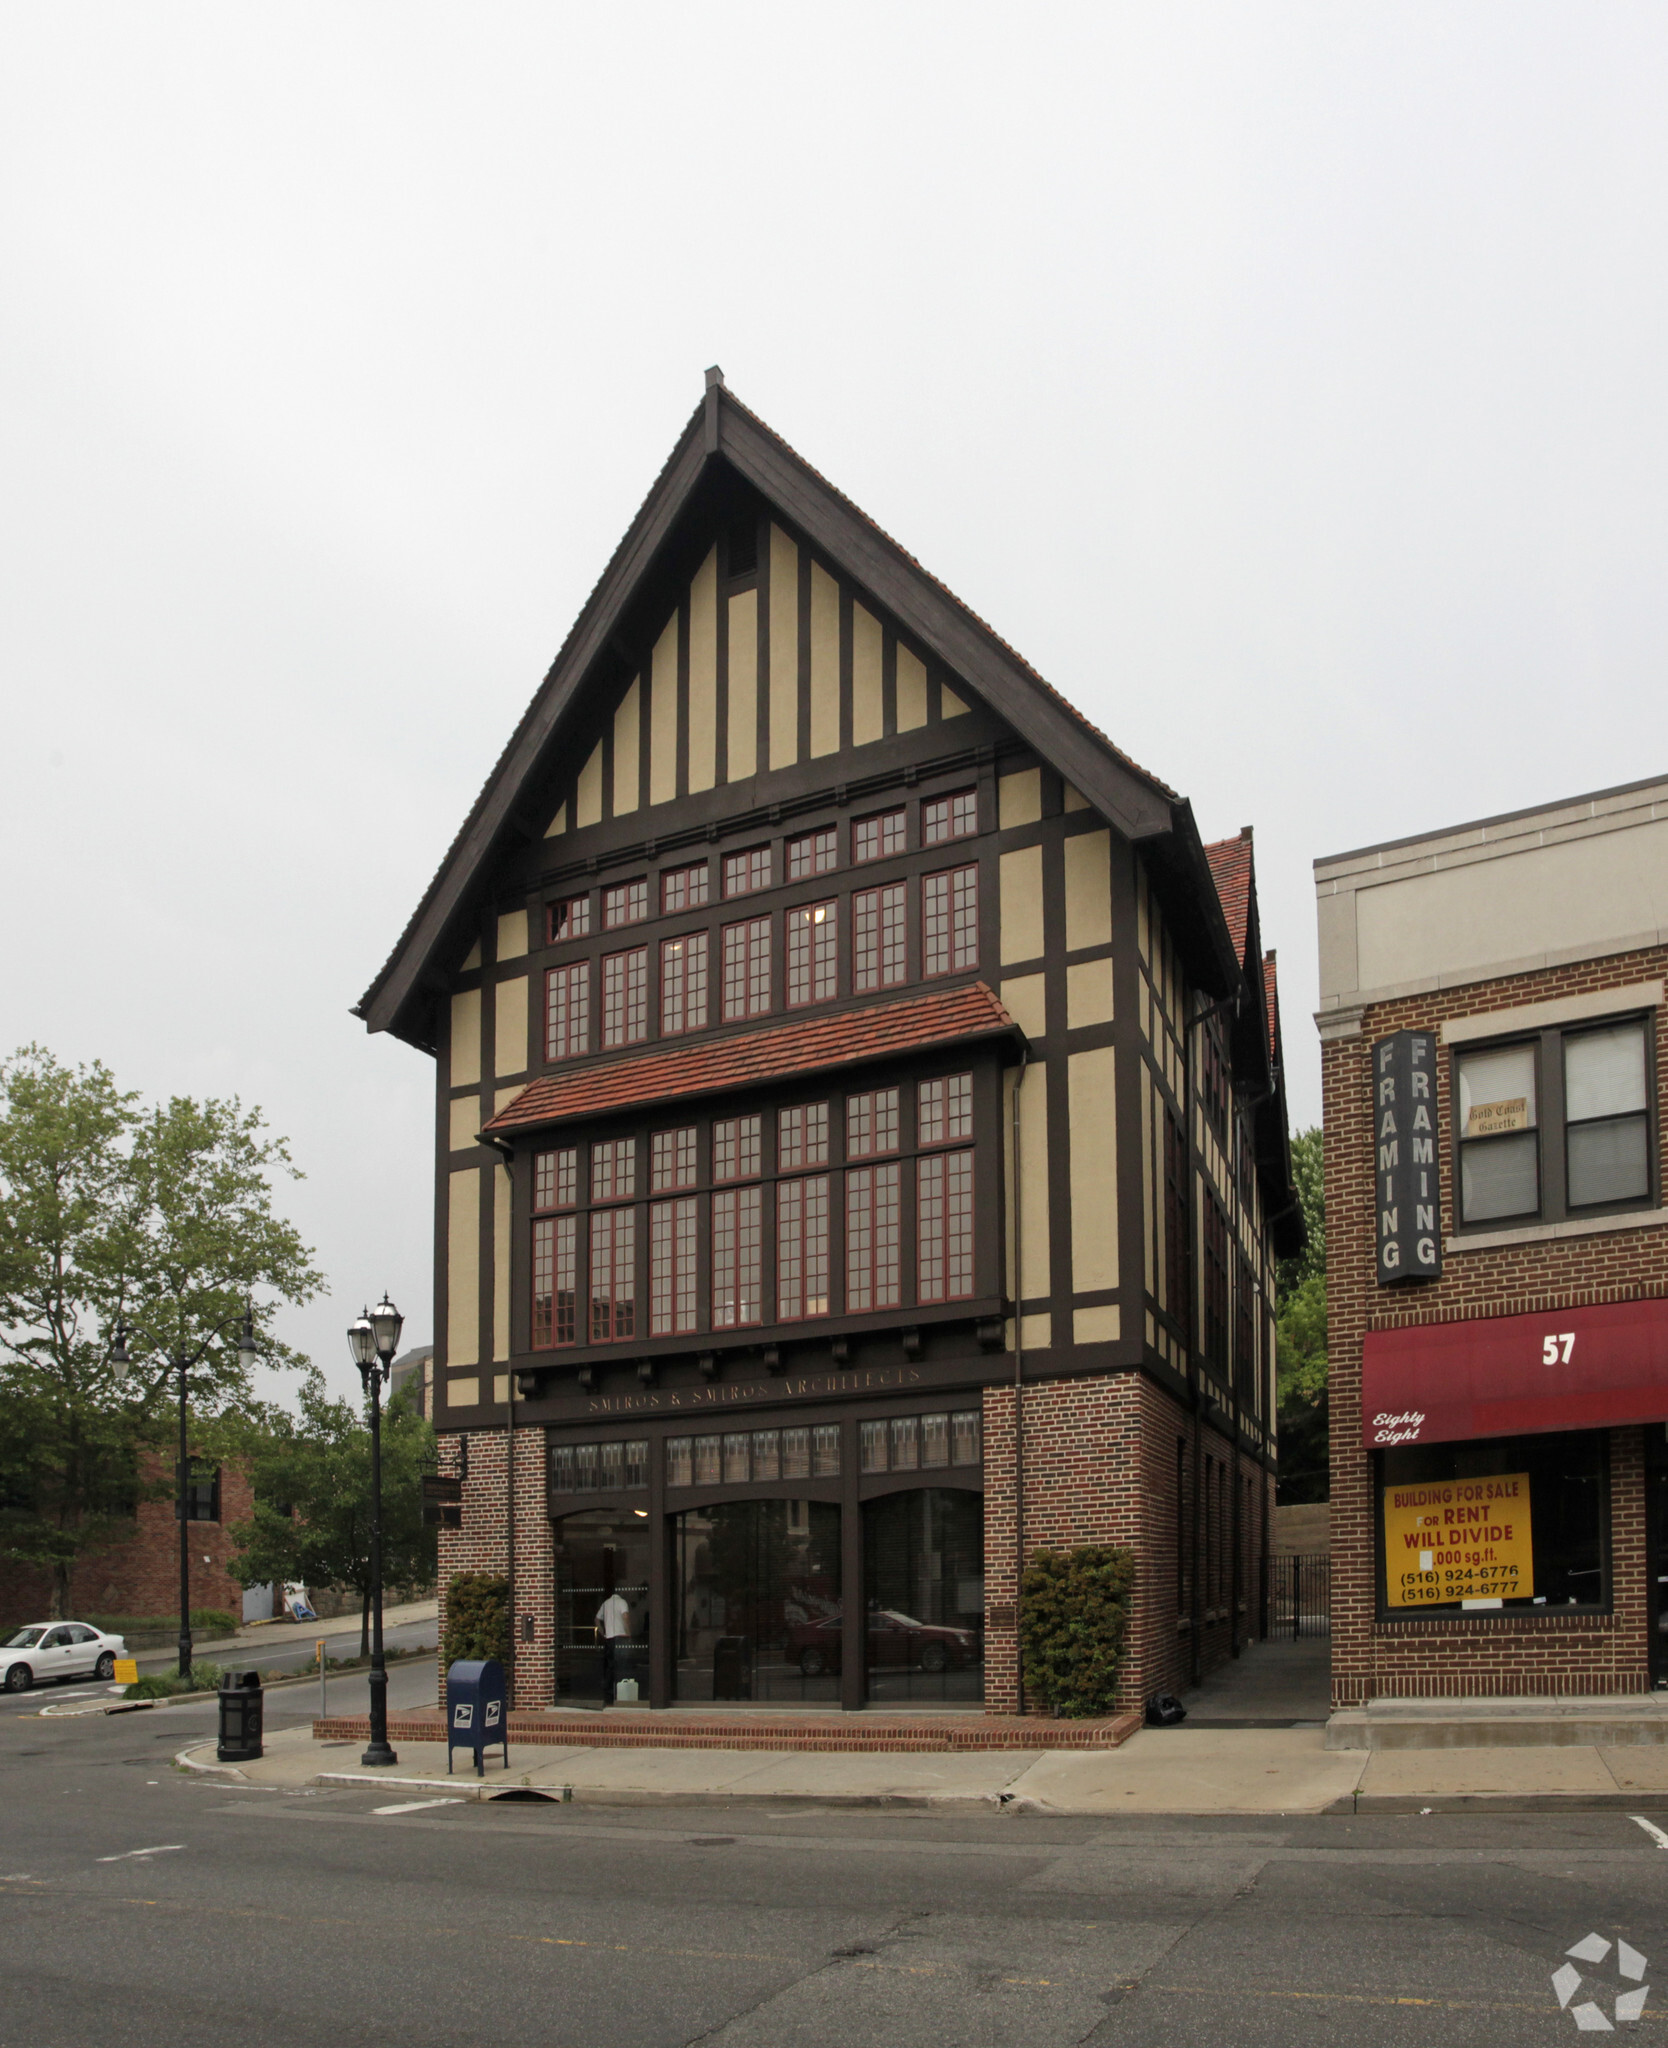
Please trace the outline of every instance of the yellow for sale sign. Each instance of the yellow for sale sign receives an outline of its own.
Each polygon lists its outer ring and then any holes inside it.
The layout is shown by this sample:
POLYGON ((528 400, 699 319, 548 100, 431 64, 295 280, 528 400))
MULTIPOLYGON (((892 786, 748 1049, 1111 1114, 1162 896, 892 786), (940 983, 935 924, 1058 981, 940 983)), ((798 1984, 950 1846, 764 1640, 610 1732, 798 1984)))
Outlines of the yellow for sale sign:
POLYGON ((1523 1598, 1534 1595, 1529 1474, 1520 1473, 1386 1487, 1383 1491, 1387 1603, 1392 1607, 1523 1598))

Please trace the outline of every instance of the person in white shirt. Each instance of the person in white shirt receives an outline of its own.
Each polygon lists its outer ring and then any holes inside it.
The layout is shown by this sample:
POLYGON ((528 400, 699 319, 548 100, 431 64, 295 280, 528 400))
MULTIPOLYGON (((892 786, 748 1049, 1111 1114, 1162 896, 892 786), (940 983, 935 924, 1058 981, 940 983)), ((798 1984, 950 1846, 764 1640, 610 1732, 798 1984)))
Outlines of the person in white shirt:
POLYGON ((616 1591, 605 1598, 596 1612, 595 1627, 602 1646, 602 1669, 604 1704, 613 1704, 615 1700, 617 1645, 630 1638, 630 1611, 628 1602, 616 1591))

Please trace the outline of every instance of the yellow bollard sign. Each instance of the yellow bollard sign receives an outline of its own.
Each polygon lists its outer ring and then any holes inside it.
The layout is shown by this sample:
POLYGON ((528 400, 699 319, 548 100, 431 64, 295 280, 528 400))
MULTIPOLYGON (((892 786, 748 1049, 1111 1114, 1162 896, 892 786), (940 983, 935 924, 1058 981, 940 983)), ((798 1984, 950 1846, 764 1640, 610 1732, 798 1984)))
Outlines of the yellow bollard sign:
POLYGON ((131 1658, 119 1658, 114 1661, 114 1678, 117 1683, 128 1684, 137 1683, 138 1678, 137 1661, 131 1658))

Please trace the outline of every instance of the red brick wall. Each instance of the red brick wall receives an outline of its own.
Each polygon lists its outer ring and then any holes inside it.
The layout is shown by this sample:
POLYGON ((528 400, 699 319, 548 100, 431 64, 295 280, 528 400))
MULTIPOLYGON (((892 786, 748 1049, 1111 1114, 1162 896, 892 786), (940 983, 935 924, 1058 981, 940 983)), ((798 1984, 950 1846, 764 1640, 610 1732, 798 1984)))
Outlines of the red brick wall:
MULTIPOLYGON (((167 1616, 178 1611, 178 1529, 172 1498, 152 1499, 138 1504, 133 1535, 109 1548, 83 1557, 71 1573, 71 1615, 167 1616)), ((248 1519, 254 1510, 248 1469, 229 1462, 221 1467, 220 1522, 190 1524, 191 1602, 193 1609, 222 1608, 241 1618, 243 1589, 227 1570, 233 1551, 229 1525, 248 1519)), ((0 1565, 0 1626, 46 1618, 51 1603, 51 1579, 47 1573, 0 1565)), ((148 1476, 171 1475, 172 1466, 157 1459, 148 1476)))
MULTIPOLYGON (((1190 1617, 1179 1614, 1176 1545, 1178 1439, 1184 1444, 1183 1473, 1188 1536, 1192 1529, 1190 1420, 1187 1411, 1142 1375, 1123 1374, 1028 1384, 1023 1393, 1024 1554, 1087 1543, 1125 1544, 1136 1553, 1136 1577, 1129 1647, 1119 1686, 1118 1707, 1137 1707, 1156 1690, 1182 1691, 1191 1681, 1190 1617)), ((984 1405, 987 1611, 1014 1607, 1017 1594, 1015 1531, 1015 1389, 987 1389, 984 1405)), ((1246 1458, 1239 1470, 1253 1481, 1241 1536, 1241 1643, 1257 1633, 1261 1565, 1273 1482, 1246 1458)), ((1220 1586, 1206 1612, 1200 1663, 1206 1673, 1231 1656, 1231 1494, 1223 1488, 1220 1586)), ((987 1626, 985 1698, 992 1711, 1011 1712, 1018 1708, 1016 1627, 987 1626)), ((1200 1456, 1231 1462, 1229 1440, 1208 1426, 1201 1434, 1200 1456)))
MULTIPOLYGON (((545 1432, 542 1426, 515 1430, 515 1612, 512 1623, 514 1659, 509 1675, 511 1704, 519 1708, 549 1706, 554 1699, 555 1631, 553 1526, 549 1518, 544 1465, 545 1432), (522 1638, 523 1620, 532 1616, 533 1639, 522 1638)), ((447 1586, 458 1572, 508 1572, 510 1555, 506 1489, 509 1431, 498 1430, 440 1437, 441 1470, 454 1476, 460 1468, 461 1445, 468 1444, 460 1529, 441 1529, 439 1536, 439 1630, 444 1642, 447 1586)), ((445 1661, 440 1659, 437 1702, 444 1707, 445 1661)))
MULTIPOLYGON (((1668 947, 1369 1006, 1358 1037, 1323 1044, 1332 1485, 1333 1697, 1337 1705, 1355 1705, 1372 1697, 1592 1693, 1643 1689, 1649 1683, 1645 1596, 1645 1503, 1641 1431, 1611 1431, 1613 1613, 1606 1616, 1490 1614, 1377 1620, 1372 1459, 1362 1440, 1361 1365, 1365 1331, 1668 1294, 1668 1228, 1635 1229, 1446 1255, 1441 1279, 1418 1287, 1381 1288, 1376 1280, 1371 1043, 1400 1028, 1436 1028, 1444 1021, 1668 976, 1668 947)), ((1450 1233, 1455 1219, 1447 1058, 1439 1070, 1439 1157, 1444 1221, 1450 1233)), ((1668 1013, 1658 1012, 1658 1097, 1668 1082, 1668 1013)), ((1668 1130, 1668 1117, 1659 1117, 1659 1141, 1668 1130)))

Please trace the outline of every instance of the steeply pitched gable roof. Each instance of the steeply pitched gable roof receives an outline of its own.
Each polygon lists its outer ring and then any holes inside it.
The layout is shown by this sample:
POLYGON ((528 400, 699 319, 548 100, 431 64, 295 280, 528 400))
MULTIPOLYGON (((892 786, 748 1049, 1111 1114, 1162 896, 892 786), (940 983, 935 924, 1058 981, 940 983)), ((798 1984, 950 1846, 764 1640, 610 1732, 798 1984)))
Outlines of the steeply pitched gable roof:
POLYGON ((1252 879, 1252 829, 1246 826, 1235 838, 1205 844, 1204 851, 1215 883, 1237 959, 1244 963, 1249 926, 1252 879))
POLYGON ((371 1030, 391 1030, 422 1043, 429 1000, 445 985, 444 963, 459 951, 500 854, 541 834, 546 820, 535 809, 548 790, 568 718, 592 673, 606 661, 632 601, 673 537, 711 465, 725 464, 782 513, 834 567, 871 591, 910 635, 967 684, 1126 837, 1142 844, 1174 934, 1198 986, 1217 995, 1237 986, 1242 965, 1224 923, 1189 804, 1160 780, 1135 764, 977 616, 717 381, 713 380, 565 640, 391 955, 355 1008, 371 1030))

